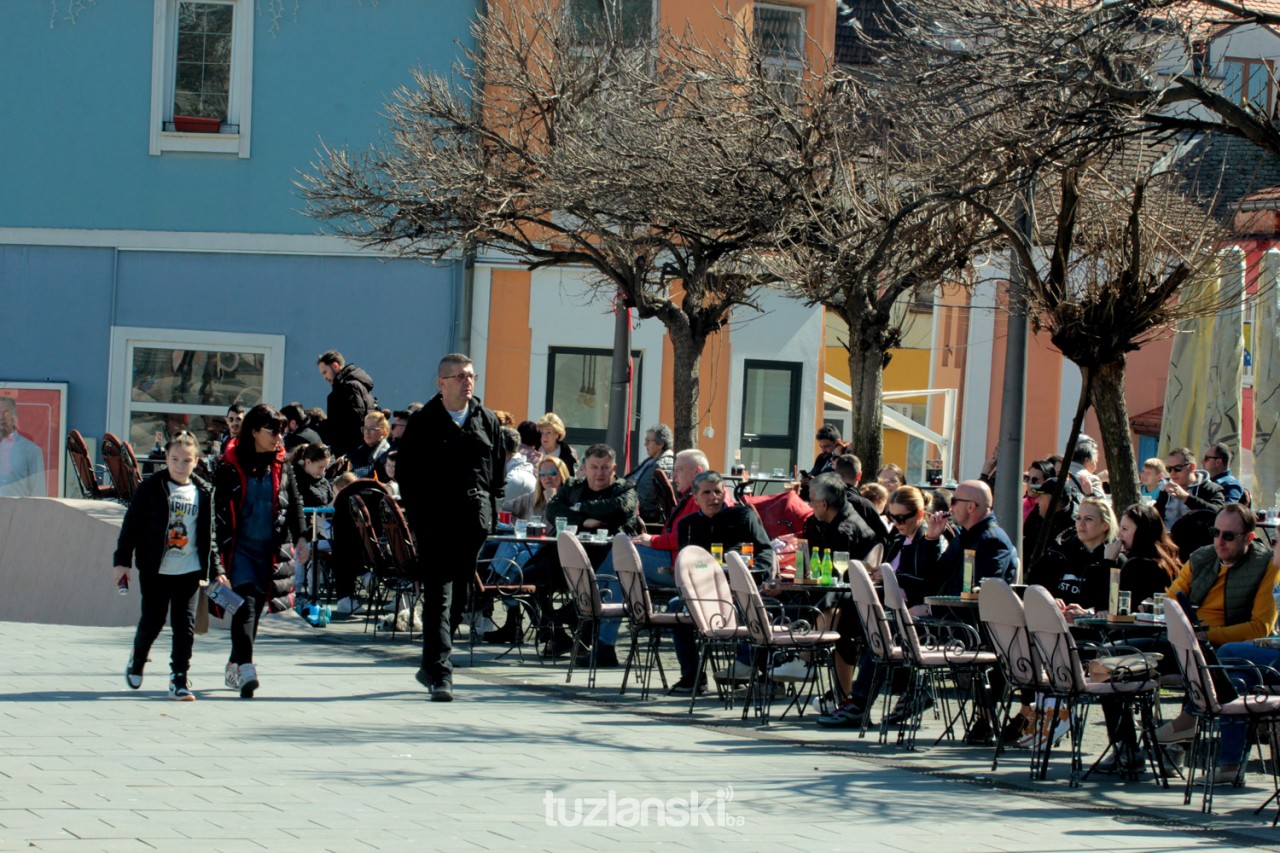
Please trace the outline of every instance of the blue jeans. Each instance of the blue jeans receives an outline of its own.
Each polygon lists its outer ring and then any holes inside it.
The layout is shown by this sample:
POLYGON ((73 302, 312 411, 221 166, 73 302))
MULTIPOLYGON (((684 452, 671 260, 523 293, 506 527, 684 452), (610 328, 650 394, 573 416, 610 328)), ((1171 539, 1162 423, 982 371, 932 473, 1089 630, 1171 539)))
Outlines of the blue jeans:
MULTIPOLYGON (((1219 765, 1239 765, 1246 759, 1248 750, 1247 735, 1248 717, 1232 717, 1222 718, 1219 765)), ((1243 659, 1253 664, 1280 669, 1280 650, 1261 648, 1250 642, 1235 642, 1222 645, 1217 651, 1218 657, 1230 666, 1228 659, 1243 659)), ((1261 680, 1253 670, 1239 669, 1230 671, 1231 680, 1243 694, 1263 681, 1272 686, 1280 684, 1280 677, 1265 672, 1261 680)))
MULTIPOLYGON (((668 551, 654 549, 643 545, 636 545, 644 571, 646 581, 650 587, 664 587, 669 588, 674 586, 674 575, 669 573, 660 573, 660 569, 665 568, 670 572, 672 565, 672 554, 668 551)), ((612 562, 612 551, 598 569, 598 574, 605 577, 601 577, 602 595, 606 603, 623 603, 623 593, 612 562)), ((599 638, 601 643, 607 645, 615 645, 622 620, 606 620, 601 624, 599 638)))

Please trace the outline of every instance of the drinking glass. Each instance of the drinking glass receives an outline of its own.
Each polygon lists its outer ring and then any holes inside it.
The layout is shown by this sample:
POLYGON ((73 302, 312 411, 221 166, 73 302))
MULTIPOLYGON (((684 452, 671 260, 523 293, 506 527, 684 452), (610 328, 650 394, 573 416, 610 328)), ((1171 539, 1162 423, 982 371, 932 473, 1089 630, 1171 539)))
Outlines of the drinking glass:
POLYGON ((514 522, 514 533, 516 537, 521 539, 526 538, 528 521, 524 519, 516 519, 514 522))
POLYGON ((555 527, 557 536, 566 530, 567 526, 567 519, 562 517, 555 520, 555 527))
POLYGON ((1131 592, 1122 590, 1118 594, 1118 615, 1125 616, 1130 614, 1131 602, 1131 592))
POLYGON ((846 579, 849 563, 849 552, 835 551, 832 556, 833 578, 836 582, 842 582, 846 579))

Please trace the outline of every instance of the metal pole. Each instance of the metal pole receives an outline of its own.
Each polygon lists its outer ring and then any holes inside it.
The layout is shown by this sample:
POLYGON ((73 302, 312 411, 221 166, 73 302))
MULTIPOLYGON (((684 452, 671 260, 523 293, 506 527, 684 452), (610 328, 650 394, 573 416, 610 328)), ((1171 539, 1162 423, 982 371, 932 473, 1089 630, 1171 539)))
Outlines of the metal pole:
POLYGON ((615 327, 606 442, 616 451, 620 473, 630 469, 629 425, 629 403, 631 387, 630 348, 631 333, 630 310, 626 306, 623 295, 619 293, 615 300, 615 327))
MULTIPOLYGON (((994 499, 996 518, 1021 554, 1023 517, 1022 508, 1023 437, 1025 426, 1025 398, 1028 322, 1024 292, 1024 276, 1017 257, 1010 251, 1010 280, 1006 348, 1001 401, 1001 414, 998 445, 998 462, 995 476, 994 499)), ((1030 245, 1031 239, 1030 187, 1019 196, 1017 210, 1018 230, 1030 245)), ((1022 583, 1026 567, 1020 558, 1016 582, 1022 583)))

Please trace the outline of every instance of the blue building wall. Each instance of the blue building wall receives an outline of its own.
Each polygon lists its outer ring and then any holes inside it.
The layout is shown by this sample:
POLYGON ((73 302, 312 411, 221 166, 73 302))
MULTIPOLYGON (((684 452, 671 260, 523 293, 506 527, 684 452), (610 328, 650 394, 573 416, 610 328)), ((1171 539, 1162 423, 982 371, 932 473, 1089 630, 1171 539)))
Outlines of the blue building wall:
POLYGON ((435 363, 451 349, 450 330, 459 265, 434 266, 412 261, 383 262, 361 258, 123 251, 81 248, 0 246, 0 381, 68 381, 68 426, 97 437, 106 427, 111 317, 117 326, 285 335, 284 400, 323 406, 329 389, 315 367, 316 355, 332 347, 373 375, 380 404, 394 408, 433 396, 435 363))
POLYGON ((76 23, 61 22, 51 29, 49 3, 0 2, 0 31, 5 34, 0 59, 1 160, 4 164, 4 185, 0 193, 0 226, 280 233, 315 233, 317 224, 296 212, 302 206, 291 183, 314 158, 320 138, 331 144, 362 146, 375 139, 382 124, 381 107, 396 87, 409 82, 412 66, 445 70, 460 57, 457 43, 470 44, 469 26, 480 0, 304 0, 288 4, 276 35, 269 33, 270 17, 259 13, 255 19, 251 155, 149 154, 153 0, 102 2, 83 8, 76 23))

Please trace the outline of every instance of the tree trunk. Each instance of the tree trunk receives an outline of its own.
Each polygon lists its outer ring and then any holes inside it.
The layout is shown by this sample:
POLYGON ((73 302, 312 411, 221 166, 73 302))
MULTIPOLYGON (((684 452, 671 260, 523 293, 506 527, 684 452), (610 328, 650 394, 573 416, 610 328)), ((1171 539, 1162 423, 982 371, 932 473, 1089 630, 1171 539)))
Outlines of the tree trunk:
MULTIPOLYGON (((1063 454, 1063 460, 1057 475, 1049 509, 1048 517, 1052 518, 1062 505, 1073 452, 1082 429, 1083 420, 1091 398, 1095 372, 1092 368, 1081 366, 1082 384, 1072 425, 1063 454)), ((1041 529, 1029 555, 1024 553, 1021 569, 1021 576, 1026 578, 1048 546, 1050 534, 1050 526, 1046 524, 1041 529)))
POLYGON ((1135 455, 1130 433, 1125 396, 1126 358, 1122 355, 1117 361, 1099 366, 1093 386, 1093 405, 1099 424, 1100 433, 1105 449, 1113 504, 1117 517, 1129 506, 1138 501, 1137 470, 1135 455))
MULTIPOLYGON (((698 447, 698 432, 700 416, 700 359, 706 343, 706 337, 696 335, 686 322, 682 324, 666 323, 667 331, 673 350, 673 419, 674 449, 678 451, 698 447)), ((718 464, 713 462, 713 468, 719 468, 718 464)))
POLYGON ((851 422, 850 435, 844 437, 850 444, 849 451, 857 456, 862 463, 864 480, 873 482, 882 465, 883 453, 883 420, 882 407, 884 352, 868 342, 875 336, 869 318, 864 315, 849 315, 844 318, 849 327, 849 355, 848 359, 851 393, 851 422))

